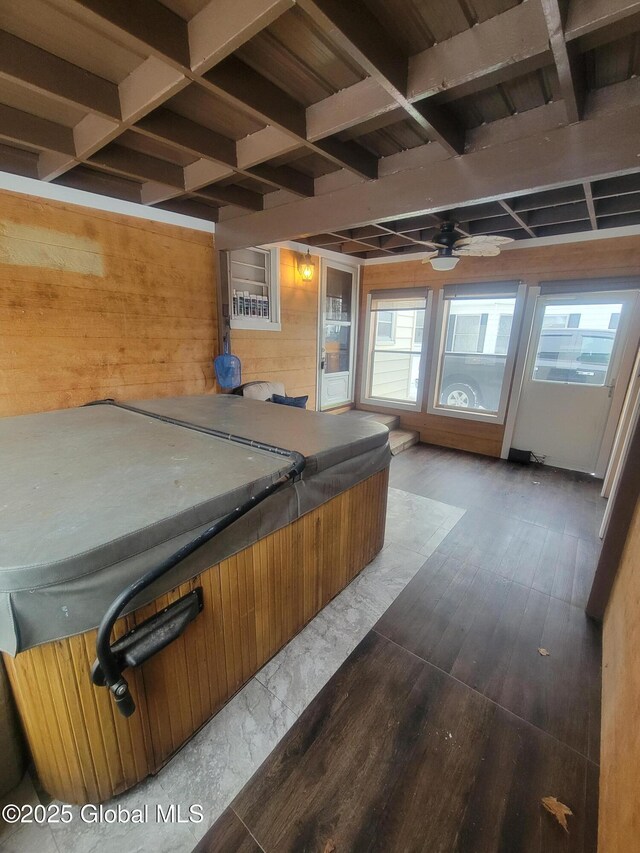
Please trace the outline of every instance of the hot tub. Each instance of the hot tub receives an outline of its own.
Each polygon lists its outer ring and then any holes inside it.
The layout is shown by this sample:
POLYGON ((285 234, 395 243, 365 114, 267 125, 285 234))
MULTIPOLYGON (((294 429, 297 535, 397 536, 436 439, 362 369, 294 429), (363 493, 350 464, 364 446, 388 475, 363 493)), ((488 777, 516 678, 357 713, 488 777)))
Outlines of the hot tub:
POLYGON ((50 795, 74 803, 101 802, 157 771, 236 691, 364 567, 383 546, 389 455, 386 429, 370 421, 313 413, 226 394, 99 405, 0 420, 0 481, 4 498, 0 507, 0 643, 15 698, 40 779, 50 795), (148 620, 197 597, 197 612, 168 645, 125 673, 137 711, 129 718, 119 715, 107 690, 92 683, 97 627, 117 594, 206 530, 277 486, 274 492, 136 596, 115 625, 112 640, 141 634, 148 620), (304 455, 304 471, 284 483, 292 461, 267 448, 273 445, 304 455))

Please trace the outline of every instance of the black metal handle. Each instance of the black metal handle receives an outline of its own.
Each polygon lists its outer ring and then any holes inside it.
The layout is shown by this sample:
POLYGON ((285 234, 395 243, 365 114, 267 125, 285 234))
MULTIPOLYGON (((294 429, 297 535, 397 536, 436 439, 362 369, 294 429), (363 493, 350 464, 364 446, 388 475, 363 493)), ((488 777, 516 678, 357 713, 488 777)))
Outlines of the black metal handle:
POLYGON ((109 606, 99 626, 96 642, 97 664, 100 668, 104 683, 109 689, 113 696, 119 711, 125 716, 130 716, 136 709, 126 681, 122 676, 123 665, 111 645, 111 633, 116 622, 128 604, 145 589, 267 498, 288 483, 301 475, 306 465, 306 458, 298 452, 259 442, 211 428, 195 425, 176 419, 147 412, 141 409, 111 400, 101 400, 86 405, 111 405, 168 423, 197 431, 286 457, 291 461, 291 466, 276 480, 227 515, 217 521, 124 589, 109 606))

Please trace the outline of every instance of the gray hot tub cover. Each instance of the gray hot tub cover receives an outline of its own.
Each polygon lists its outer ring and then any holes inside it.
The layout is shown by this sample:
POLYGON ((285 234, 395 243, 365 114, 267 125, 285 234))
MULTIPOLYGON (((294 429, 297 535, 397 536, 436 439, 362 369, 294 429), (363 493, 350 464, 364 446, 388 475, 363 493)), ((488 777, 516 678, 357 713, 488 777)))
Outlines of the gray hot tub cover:
POLYGON ((298 517, 389 464, 387 430, 374 423, 297 410, 228 395, 137 401, 131 405, 149 412, 149 416, 106 405, 73 409, 0 420, 0 481, 4 498, 0 505, 0 648, 12 654, 44 642, 86 631, 98 624, 106 608, 122 588, 277 477, 289 464, 281 457, 158 420, 158 413, 199 426, 208 426, 303 453, 308 460, 303 481, 287 486, 177 567, 132 604, 132 610, 298 517))

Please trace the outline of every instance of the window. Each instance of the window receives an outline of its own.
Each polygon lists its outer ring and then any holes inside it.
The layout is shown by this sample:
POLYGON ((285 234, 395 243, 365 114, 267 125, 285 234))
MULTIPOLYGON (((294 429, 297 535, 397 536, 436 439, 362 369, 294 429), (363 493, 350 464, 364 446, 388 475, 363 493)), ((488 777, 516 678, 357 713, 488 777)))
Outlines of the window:
POLYGON ((421 384, 421 367, 427 299, 425 292, 413 291, 396 291, 371 294, 369 303, 367 341, 368 346, 365 352, 366 364, 363 374, 364 379, 363 398, 373 401, 417 409, 421 384))
POLYGON ((377 313, 377 319, 376 344, 394 343, 395 337, 395 313, 391 311, 381 311, 377 313))
MULTIPOLYGON (((513 365, 515 345, 513 334, 518 292, 517 283, 501 283, 488 287, 481 285, 450 285, 443 288, 440 312, 441 319, 438 363, 434 365, 431 387, 432 402, 428 410, 434 413, 481 418, 503 418, 506 407, 506 398, 513 365)), ((524 292, 519 300, 524 301, 524 292)))
POLYGON ((450 313, 447 328, 447 351, 461 353, 482 352, 486 335, 487 320, 488 314, 475 314, 467 315, 450 313))
POLYGON ((229 303, 231 328, 279 330, 279 250, 273 249, 250 248, 227 252, 227 274, 229 290, 229 303))
POLYGON ((622 306, 617 304, 594 303, 571 307, 579 309, 569 316, 579 318, 577 326, 569 325, 564 328, 557 328, 554 323, 555 318, 566 315, 567 307, 554 303, 545 306, 532 374, 533 381, 553 382, 601 386, 605 384, 622 306))
POLYGON ((513 314, 500 314, 498 321, 498 328, 496 336, 495 353, 498 354, 506 355, 508 350, 508 346, 510 338, 513 319, 513 314))

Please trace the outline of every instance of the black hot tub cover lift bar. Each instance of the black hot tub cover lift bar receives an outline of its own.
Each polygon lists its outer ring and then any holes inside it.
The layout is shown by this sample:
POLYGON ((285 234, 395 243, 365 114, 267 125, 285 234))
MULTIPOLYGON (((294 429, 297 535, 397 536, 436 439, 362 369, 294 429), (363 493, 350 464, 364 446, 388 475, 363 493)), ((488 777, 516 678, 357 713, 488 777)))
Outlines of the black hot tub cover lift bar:
POLYGON ((290 467, 275 480, 242 504, 204 530, 194 538, 122 590, 108 607, 99 625, 96 643, 96 658, 91 675, 94 685, 108 687, 121 714, 127 718, 135 712, 135 705, 123 672, 126 667, 139 665, 178 637, 202 609, 201 589, 195 590, 136 627, 111 646, 111 636, 114 625, 128 604, 145 589, 174 568, 181 562, 289 482, 298 479, 305 468, 306 460, 301 453, 166 416, 150 412, 110 399, 94 401, 86 405, 111 405, 173 425, 193 430, 281 456, 290 460, 290 467))

